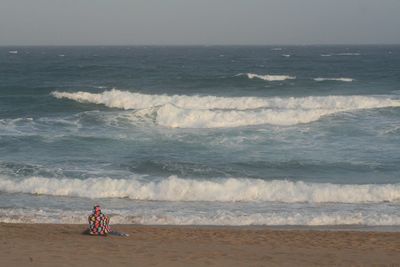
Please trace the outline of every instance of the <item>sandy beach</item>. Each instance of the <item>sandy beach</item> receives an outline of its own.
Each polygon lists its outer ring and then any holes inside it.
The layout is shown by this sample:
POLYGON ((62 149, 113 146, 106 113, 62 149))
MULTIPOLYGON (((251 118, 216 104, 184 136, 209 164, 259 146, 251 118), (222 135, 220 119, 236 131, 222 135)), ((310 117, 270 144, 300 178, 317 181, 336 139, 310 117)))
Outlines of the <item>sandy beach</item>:
POLYGON ((147 226, 125 225, 114 226, 115 230, 129 233, 130 237, 94 237, 81 234, 85 229, 85 225, 23 224, 2 224, 0 226, 0 266, 7 266, 400 266, 400 232, 332 231, 296 230, 276 230, 264 228, 207 227, 147 226))

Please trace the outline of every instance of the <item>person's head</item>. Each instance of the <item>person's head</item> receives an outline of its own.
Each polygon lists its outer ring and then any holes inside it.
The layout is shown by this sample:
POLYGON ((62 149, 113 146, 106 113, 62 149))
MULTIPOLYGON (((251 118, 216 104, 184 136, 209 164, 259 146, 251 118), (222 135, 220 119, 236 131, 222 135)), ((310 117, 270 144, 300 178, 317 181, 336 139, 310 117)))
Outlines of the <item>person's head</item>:
POLYGON ((93 208, 93 214, 98 215, 102 214, 101 213, 101 209, 99 205, 95 205, 93 208))

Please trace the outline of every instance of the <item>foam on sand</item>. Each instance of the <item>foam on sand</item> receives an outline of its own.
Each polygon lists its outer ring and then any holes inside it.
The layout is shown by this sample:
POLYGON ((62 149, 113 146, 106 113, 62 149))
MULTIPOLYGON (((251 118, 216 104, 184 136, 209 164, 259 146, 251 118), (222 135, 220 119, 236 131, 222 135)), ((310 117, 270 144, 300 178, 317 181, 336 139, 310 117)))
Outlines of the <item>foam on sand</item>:
MULTIPOLYGON (((274 211, 267 211, 255 213, 247 213, 223 209, 213 209, 207 213, 195 211, 195 207, 189 210, 183 211, 177 210, 173 211, 160 208, 138 208, 136 204, 135 210, 108 210, 106 211, 111 217, 112 224, 133 224, 156 225, 219 225, 223 226, 230 225, 234 226, 255 225, 306 225, 311 226, 334 225, 357 225, 380 226, 389 226, 400 225, 400 215, 395 213, 383 212, 379 210, 353 212, 355 211, 338 211, 334 212, 324 211, 303 212, 295 211, 286 211, 282 212, 274 211)), ((10 209, 4 208, 0 208, 0 222, 11 223, 43 223, 86 224, 87 210, 70 211, 55 209, 24 209, 14 208, 10 209)))

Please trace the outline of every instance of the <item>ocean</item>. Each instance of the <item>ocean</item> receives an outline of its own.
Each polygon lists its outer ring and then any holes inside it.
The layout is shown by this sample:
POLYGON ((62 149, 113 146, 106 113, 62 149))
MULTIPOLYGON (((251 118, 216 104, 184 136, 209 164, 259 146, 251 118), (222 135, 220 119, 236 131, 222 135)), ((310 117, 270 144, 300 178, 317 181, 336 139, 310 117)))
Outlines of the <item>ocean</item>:
POLYGON ((322 226, 400 226, 400 46, 123 46, 119 47, 77 46, 73 47, 0 47, 0 222, 23 223, 85 223, 93 205, 100 204, 115 224, 322 226))

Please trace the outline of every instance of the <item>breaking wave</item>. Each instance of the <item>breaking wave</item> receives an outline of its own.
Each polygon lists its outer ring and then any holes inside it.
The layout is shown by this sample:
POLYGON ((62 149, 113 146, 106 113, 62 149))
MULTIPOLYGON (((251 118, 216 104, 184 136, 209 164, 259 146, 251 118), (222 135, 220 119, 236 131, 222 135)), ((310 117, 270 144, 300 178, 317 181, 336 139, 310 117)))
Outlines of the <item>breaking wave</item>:
POLYGON ((323 57, 339 56, 359 56, 362 54, 358 53, 344 52, 345 53, 340 53, 324 54, 319 55, 323 57))
POLYGON ((335 81, 350 82, 354 81, 354 79, 350 78, 346 78, 340 77, 342 78, 325 78, 317 77, 319 78, 314 78, 314 81, 322 82, 323 81, 335 81))
POLYGON ((177 128, 220 128, 267 124, 286 126, 312 122, 317 120, 323 116, 335 113, 335 110, 326 109, 316 110, 290 109, 271 109, 249 110, 244 111, 242 110, 212 110, 190 109, 184 109, 169 104, 161 107, 157 112, 156 120, 157 124, 168 127, 177 128))
POLYGON ((91 198, 127 198, 135 200, 168 201, 189 201, 248 202, 273 202, 296 203, 300 202, 315 203, 325 203, 329 202, 340 203, 361 203, 400 202, 400 184, 386 184, 380 185, 370 184, 362 185, 319 183, 296 182, 284 180, 267 181, 258 179, 242 179, 236 178, 208 180, 183 179, 175 176, 171 176, 159 181, 145 181, 134 178, 128 179, 94 178, 84 179, 54 179, 38 177, 32 177, 19 180, 0 178, 0 191, 11 193, 22 193, 46 195, 91 198))
POLYGON ((241 73, 236 75, 237 76, 246 76, 250 79, 259 79, 267 81, 280 81, 296 79, 296 77, 295 76, 283 75, 262 75, 251 73, 241 73))
POLYGON ((338 53, 335 55, 342 56, 359 56, 362 54, 358 53, 344 52, 346 53, 338 53))
POLYGON ((235 127, 266 124, 279 125, 293 125, 301 123, 309 123, 318 120, 322 117, 340 112, 379 108, 400 107, 400 100, 382 96, 329 96, 289 97, 285 98, 279 97, 230 97, 169 95, 152 95, 116 90, 111 90, 100 93, 77 92, 73 93, 65 92, 52 92, 53 96, 60 99, 64 98, 86 103, 102 104, 108 107, 135 110, 137 116, 156 116, 151 119, 158 124, 166 127, 197 128, 235 127))

